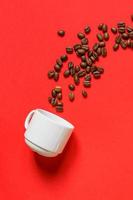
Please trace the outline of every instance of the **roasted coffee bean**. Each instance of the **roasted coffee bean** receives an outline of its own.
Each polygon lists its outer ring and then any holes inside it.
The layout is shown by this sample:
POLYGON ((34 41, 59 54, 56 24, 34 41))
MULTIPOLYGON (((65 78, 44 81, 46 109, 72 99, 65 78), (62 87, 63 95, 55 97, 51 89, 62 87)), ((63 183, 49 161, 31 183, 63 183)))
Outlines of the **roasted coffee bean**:
POLYGON ((125 27, 120 27, 118 30, 119 33, 125 33, 125 27))
POLYGON ((96 59, 94 60, 98 60, 98 54, 95 52, 93 52, 93 57, 96 59))
POLYGON ((117 28, 113 27, 111 29, 112 33, 116 34, 117 32, 117 28))
POLYGON ((92 66, 91 69, 92 74, 94 71, 97 71, 97 67, 96 66, 92 66))
POLYGON ((56 93, 58 93, 62 92, 62 88, 60 86, 56 86, 54 90, 55 90, 56 93))
POLYGON ((57 63, 56 65, 55 63, 54 68, 56 72, 60 72, 61 68, 57 63))
POLYGON ((82 57, 81 55, 81 60, 84 62, 86 62, 86 56, 84 54, 82 57))
POLYGON ((76 52, 79 48, 80 50, 82 45, 81 44, 75 44, 73 47, 76 52))
POLYGON ((82 40, 81 38, 81 44, 83 45, 87 45, 88 43, 88 39, 87 38, 83 38, 82 40))
POLYGON ((86 61, 87 65, 91 66, 92 64, 92 60, 89 58, 87 58, 86 61))
POLYGON ((123 39, 127 40, 129 37, 130 36, 126 33, 123 33, 122 36, 123 39))
POLYGON ((79 39, 83 39, 85 36, 85 34, 80 32, 77 34, 77 36, 79 39))
POLYGON ((97 49, 97 54, 100 56, 102 53, 102 51, 100 47, 97 49))
POLYGON ((119 22, 118 21, 117 25, 118 29, 120 27, 125 27, 125 22, 121 22, 123 21, 119 22))
POLYGON ((65 35, 65 31, 64 30, 60 30, 56 33, 61 37, 63 37, 65 35))
POLYGON ((70 90, 73 90, 71 91, 75 90, 75 86, 73 84, 69 84, 68 86, 70 90))
POLYGON ((48 102, 51 104, 52 97, 50 95, 48 98, 48 102))
POLYGON ((119 46, 118 42, 117 44, 116 42, 113 46, 113 50, 115 51, 118 50, 119 46))
POLYGON ((92 56, 89 58, 93 61, 91 62, 94 63, 96 59, 94 58, 96 57, 92 56))
POLYGON ((71 47, 66 47, 66 53, 71 54, 73 53, 73 48, 71 47))
POLYGON ((95 43, 92 48, 94 51, 98 51, 97 50, 99 46, 99 43, 95 43))
POLYGON ((50 79, 54 77, 55 71, 54 70, 50 70, 48 73, 48 78, 50 79))
POLYGON ((89 51, 88 51, 87 55, 88 53, 88 57, 91 57, 93 55, 93 51, 91 50, 89 51))
POLYGON ((133 13, 131 16, 131 20, 133 21, 133 13))
POLYGON ((89 34, 91 30, 91 29, 88 25, 84 28, 84 32, 87 34, 89 34))
POLYGON ((127 42, 127 46, 130 47, 131 47, 131 39, 128 39, 127 42))
POLYGON ((51 100, 51 104, 53 107, 57 105, 57 101, 56 98, 52 98, 51 100))
POLYGON ((78 84, 79 86, 80 80, 77 74, 75 74, 74 77, 74 82, 77 86, 78 84))
POLYGON ((66 56, 65 54, 61 56, 62 63, 63 62, 64 62, 68 60, 67 54, 66 56))
POLYGON ((104 33, 108 31, 108 27, 105 23, 104 25, 103 23, 102 30, 104 33))
POLYGON ((86 71, 85 70, 81 70, 77 73, 78 77, 84 77, 86 75, 86 71))
POLYGON ((123 49, 126 49, 127 47, 127 42, 122 40, 121 39, 121 43, 120 44, 123 49))
POLYGON ((68 68, 69 70, 74 67, 74 63, 70 61, 69 63, 68 61, 68 68))
POLYGON ((117 37, 116 35, 115 42, 118 44, 120 44, 121 40, 121 36, 119 34, 117 37))
POLYGON ((107 50, 104 46, 102 49, 102 56, 105 57, 107 56, 107 50))
POLYGON ((91 68, 92 67, 88 66, 86 68, 86 73, 89 74, 91 70, 91 68))
POLYGON ((85 50, 83 49, 78 49, 77 51, 80 56, 81 56, 85 54, 85 50))
POLYGON ((68 96, 69 96, 69 100, 72 101, 74 101, 75 97, 74 93, 72 92, 70 92, 68 96))
POLYGON ((89 51, 89 46, 87 45, 82 45, 82 49, 86 51, 85 52, 89 51))
POLYGON ((97 67, 97 71, 101 74, 103 74, 104 73, 104 69, 101 67, 97 67))
POLYGON ((127 28, 126 29, 128 33, 132 32, 133 31, 133 27, 127 26, 127 28))
POLYGON ((133 50, 133 42, 131 42, 130 46, 133 50))
POLYGON ((57 95, 56 91, 55 90, 54 88, 51 92, 52 97, 54 97, 54 99, 57 95))
POLYGON ((91 75, 89 75, 87 74, 84 78, 85 80, 90 81, 91 79, 91 75))
POLYGON ((129 33, 129 38, 133 39, 133 31, 129 33))
POLYGON ((83 83, 84 87, 90 87, 91 86, 91 82, 89 81, 84 80, 83 83))
POLYGON ((98 25, 98 29, 101 30, 102 30, 103 24, 104 23, 102 23, 98 25))
POLYGON ((88 95, 87 92, 84 90, 82 90, 82 95, 85 99, 88 95))
POLYGON ((69 77, 70 73, 70 71, 69 70, 65 70, 64 73, 64 77, 66 77, 64 78, 69 77))
POLYGON ((59 73, 57 72, 55 72, 54 76, 54 80, 57 81, 58 81, 59 77, 59 73))
POLYGON ((105 42, 103 41, 101 42, 99 42, 99 47, 105 47, 105 42))
POLYGON ((74 67, 69 70, 72 77, 73 76, 75 75, 75 68, 74 67))
POLYGON ((80 70, 80 66, 76 65, 78 66, 75 66, 75 72, 79 72, 80 70))
POLYGON ((56 60, 56 62, 61 68, 63 65, 62 60, 60 58, 56 60))
POLYGON ((106 32, 104 34, 104 38, 107 42, 109 39, 109 34, 110 33, 106 32))
POLYGON ((87 67, 87 63, 85 62, 81 62, 80 65, 81 68, 85 69, 87 67))
POLYGON ((101 77, 101 75, 99 71, 95 71, 94 73, 93 71, 93 76, 96 80, 97 79, 101 77))
POLYGON ((57 94, 57 98, 58 100, 62 100, 62 93, 61 92, 57 94))
POLYGON ((63 112, 63 106, 59 105, 58 106, 59 102, 56 107, 56 111, 59 112, 63 112))
POLYGON ((97 36, 97 38, 100 42, 103 41, 103 37, 102 34, 98 33, 97 36))

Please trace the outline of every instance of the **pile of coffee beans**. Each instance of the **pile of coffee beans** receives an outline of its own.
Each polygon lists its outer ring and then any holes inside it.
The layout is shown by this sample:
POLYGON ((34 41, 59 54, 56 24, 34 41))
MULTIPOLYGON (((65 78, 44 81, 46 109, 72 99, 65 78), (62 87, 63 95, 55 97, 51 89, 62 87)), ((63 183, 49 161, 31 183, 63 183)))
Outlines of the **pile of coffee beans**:
MULTIPOLYGON (((69 91, 68 95, 68 99, 72 102, 74 101, 75 97, 74 91, 79 84, 82 83, 82 87, 86 88, 86 89, 91 87, 91 82, 92 78, 97 79, 99 79, 104 72, 104 68, 101 66, 97 66, 97 61, 98 63, 100 56, 105 57, 107 56, 107 52, 106 43, 109 39, 110 37, 108 30, 108 26, 106 24, 102 23, 98 25, 98 33, 96 34, 97 42, 90 49, 88 35, 91 31, 91 29, 89 25, 85 26, 83 31, 77 33, 77 37, 80 41, 72 46, 67 46, 66 49, 66 54, 65 54, 61 56, 57 59, 53 69, 48 72, 48 77, 49 79, 53 79, 54 81, 58 81, 61 72, 63 67, 64 63, 67 62, 67 68, 63 71, 63 75, 65 79, 71 77, 73 81, 68 86, 69 91), (75 65, 72 61, 68 61, 68 55, 74 53, 79 59, 79 65, 75 65)), ((133 27, 129 26, 127 26, 125 22, 118 22, 116 27, 111 27, 111 32, 116 35, 115 39, 115 43, 112 50, 116 51, 119 47, 120 45, 124 50, 128 47, 133 49, 133 27)), ((51 105, 56 108, 56 111, 61 112, 63 111, 63 103, 61 102, 62 98, 62 90, 60 86, 56 86, 51 92, 51 96, 47 98, 49 99, 48 100, 51 105)), ((65 36, 65 32, 64 30, 60 30, 56 33, 61 37, 65 36)), ((83 89, 81 93, 85 99, 88 95, 87 91, 83 89)), ((131 15, 131 19, 133 22, 133 15, 131 15)))

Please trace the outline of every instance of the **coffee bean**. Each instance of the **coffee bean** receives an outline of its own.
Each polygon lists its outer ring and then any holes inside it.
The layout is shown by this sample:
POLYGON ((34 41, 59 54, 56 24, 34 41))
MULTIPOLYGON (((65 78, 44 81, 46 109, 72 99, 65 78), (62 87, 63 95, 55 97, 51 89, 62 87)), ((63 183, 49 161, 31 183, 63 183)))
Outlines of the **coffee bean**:
POLYGON ((54 70, 50 70, 48 73, 48 77, 49 79, 53 78, 55 73, 54 70))
POLYGON ((97 79, 101 77, 101 75, 99 71, 95 71, 94 73, 93 71, 93 76, 96 80, 97 79))
POLYGON ((73 90, 71 91, 75 90, 75 86, 73 84, 69 84, 68 86, 70 90, 73 90))
POLYGON ((97 50, 99 46, 99 44, 97 43, 95 43, 92 48, 94 51, 98 51, 97 50))
POLYGON ((102 53, 102 51, 100 47, 97 49, 97 54, 100 56, 102 53))
POLYGON ((64 62, 68 60, 67 54, 66 56, 65 54, 61 56, 62 63, 63 62, 64 62))
POLYGON ((78 49, 77 51, 80 56, 81 56, 85 54, 85 50, 83 49, 78 49))
POLYGON ((61 92, 57 94, 57 98, 58 100, 62 100, 62 93, 61 92))
POLYGON ((133 13, 131 16, 131 20, 133 21, 133 13))
POLYGON ((88 66, 86 68, 86 73, 89 74, 91 70, 91 68, 92 67, 88 66))
POLYGON ((78 66, 75 66, 75 72, 79 72, 80 70, 80 66, 76 65, 78 66))
POLYGON ((113 50, 115 51, 118 50, 119 46, 118 42, 117 44, 116 42, 113 46, 113 50))
POLYGON ((121 36, 119 34, 117 37, 116 35, 115 42, 118 44, 120 44, 121 40, 121 36))
POLYGON ((93 57, 96 59, 94 60, 98 60, 98 54, 95 52, 93 52, 93 57))
POLYGON ((84 28, 84 32, 87 34, 89 34, 91 30, 91 29, 88 25, 84 28))
POLYGON ((101 74, 103 74, 104 73, 104 69, 101 67, 97 67, 97 71, 101 74))
POLYGON ((68 68, 69 70, 74 67, 74 63, 70 61, 69 63, 68 61, 68 68))
POLYGON ((132 32, 133 31, 133 27, 127 26, 127 28, 126 29, 128 33, 132 32))
POLYGON ((81 38, 81 44, 83 45, 87 45, 88 43, 88 39, 87 38, 83 38, 82 40, 81 38))
POLYGON ((112 33, 116 34, 117 32, 117 28, 113 27, 111 29, 112 33))
POLYGON ((81 70, 77 73, 78 77, 84 77, 86 75, 86 71, 85 70, 81 70))
POLYGON ((60 58, 56 60, 56 62, 61 68, 63 65, 62 60, 60 58))
POLYGON ((70 73, 70 71, 69 70, 65 70, 64 73, 64 77, 66 77, 64 78, 69 77, 70 73))
POLYGON ((133 42, 131 42, 130 46, 133 50, 133 42))
POLYGON ((102 56, 105 57, 107 56, 107 50, 104 46, 102 49, 102 56))
POLYGON ((129 37, 130 36, 126 33, 123 33, 122 36, 123 39, 127 40, 129 37))
POLYGON ((81 62, 80 65, 81 68, 85 69, 87 67, 87 63, 85 62, 81 62))
POLYGON ((80 50, 82 46, 81 44, 75 44, 73 47, 76 52, 79 48, 80 50))
POLYGON ((102 23, 98 25, 98 29, 101 30, 102 30, 103 24, 104 23, 102 23))
POLYGON ((127 42, 127 46, 130 47, 131 47, 131 39, 128 39, 127 42))
POLYGON ((57 81, 58 81, 59 77, 59 73, 57 72, 55 72, 54 76, 54 80, 57 81))
POLYGON ((97 67, 96 66, 92 66, 91 69, 92 74, 94 71, 97 71, 97 67))
POLYGON ((91 66, 92 64, 92 60, 89 58, 87 58, 86 61, 87 65, 91 66))
POLYGON ((53 107, 57 105, 57 100, 54 98, 51 99, 51 104, 53 107))
POLYGON ((63 106, 59 105, 56 106, 56 111, 59 112, 63 112, 63 106))
POLYGON ((50 95, 48 98, 48 102, 51 104, 52 97, 50 95))
POLYGON ((56 72, 60 72, 61 68, 58 64, 55 64, 54 68, 56 72))
POLYGON ((65 31, 64 30, 60 30, 56 33, 61 37, 63 37, 65 35, 65 31))
POLYGON ((97 36, 97 38, 99 41, 103 41, 103 37, 102 34, 98 33, 97 36))
POLYGON ((121 22, 123 21, 119 22, 118 21, 117 25, 118 29, 120 27, 125 27, 125 22, 121 22))
POLYGON ((82 95, 85 99, 88 95, 87 92, 84 90, 82 90, 82 95))
POLYGON ((103 41, 101 42, 99 42, 99 47, 105 47, 105 42, 103 41))
POLYGON ((83 78, 87 81, 90 81, 91 79, 91 75, 88 75, 88 74, 83 78))
POLYGON ((68 96, 69 96, 69 100, 72 101, 74 101, 75 97, 73 92, 70 92, 68 96))
POLYGON ((62 88, 60 86, 56 86, 54 90, 55 90, 56 93, 58 93, 62 92, 62 88))
POLYGON ((89 51, 89 49, 88 45, 82 45, 82 49, 86 51, 85 52, 89 51))
POLYGON ((120 27, 118 30, 119 33, 125 33, 125 27, 120 27))
POLYGON ((104 25, 103 23, 102 30, 104 33, 108 31, 108 27, 105 23, 104 25))
POLYGON ((66 53, 68 54, 72 54, 73 52, 73 48, 71 47, 66 47, 66 53))
POLYGON ((93 51, 91 50, 89 51, 88 52, 88 57, 91 57, 93 55, 93 51))
POLYGON ((77 34, 77 36, 79 39, 83 39, 85 36, 85 34, 80 32, 77 34))
POLYGON ((77 86, 78 84, 79 86, 80 80, 77 74, 75 74, 74 77, 74 82, 77 86))
POLYGON ((127 48, 127 44, 125 40, 124 42, 122 39, 121 43, 120 43, 122 48, 125 49, 127 48))
POLYGON ((133 39, 133 31, 129 33, 129 38, 133 39))
POLYGON ((110 33, 106 32, 104 34, 104 38, 107 42, 109 39, 109 34, 110 33))
POLYGON ((53 89, 51 92, 52 97, 54 97, 54 99, 57 95, 56 91, 53 89))
POLYGON ((82 57, 81 55, 81 60, 84 62, 86 62, 86 56, 84 54, 82 57))
POLYGON ((91 87, 91 82, 89 81, 84 80, 83 83, 84 87, 91 87))
POLYGON ((94 63, 96 59, 94 58, 96 57, 92 56, 89 58, 93 61, 91 62, 94 63))
POLYGON ((69 70, 72 77, 73 76, 75 75, 75 68, 74 67, 69 70))

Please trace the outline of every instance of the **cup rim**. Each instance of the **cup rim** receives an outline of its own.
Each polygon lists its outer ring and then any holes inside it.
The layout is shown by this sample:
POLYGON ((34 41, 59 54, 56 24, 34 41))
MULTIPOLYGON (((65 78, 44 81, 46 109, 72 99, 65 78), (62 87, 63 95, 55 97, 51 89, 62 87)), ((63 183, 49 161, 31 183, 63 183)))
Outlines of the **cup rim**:
POLYGON ((75 128, 73 124, 70 123, 70 122, 63 118, 53 113, 43 109, 38 108, 40 109, 36 109, 36 111, 40 114, 41 114, 51 121, 53 121, 51 122, 59 125, 63 127, 65 127, 69 129, 74 129, 75 128), (56 122, 55 120, 56 118, 56 122))

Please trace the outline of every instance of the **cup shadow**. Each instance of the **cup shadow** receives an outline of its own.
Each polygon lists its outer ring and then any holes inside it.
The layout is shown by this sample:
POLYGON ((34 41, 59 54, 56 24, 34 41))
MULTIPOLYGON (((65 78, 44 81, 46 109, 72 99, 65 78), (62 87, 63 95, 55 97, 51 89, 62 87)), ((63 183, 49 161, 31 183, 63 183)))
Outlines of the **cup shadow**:
POLYGON ((53 177, 58 175, 63 172, 67 170, 68 171, 71 166, 76 158, 78 149, 77 141, 76 140, 75 133, 74 131, 68 142, 64 150, 61 154, 56 157, 50 158, 41 156, 36 153, 34 153, 34 159, 37 166, 38 171, 44 176, 49 176, 53 177))

